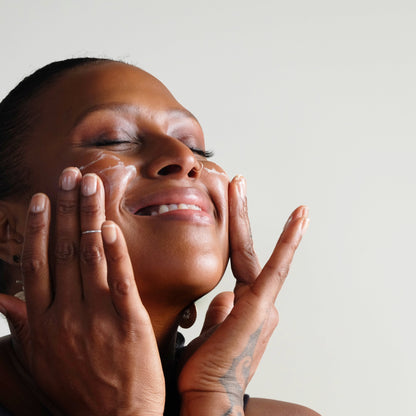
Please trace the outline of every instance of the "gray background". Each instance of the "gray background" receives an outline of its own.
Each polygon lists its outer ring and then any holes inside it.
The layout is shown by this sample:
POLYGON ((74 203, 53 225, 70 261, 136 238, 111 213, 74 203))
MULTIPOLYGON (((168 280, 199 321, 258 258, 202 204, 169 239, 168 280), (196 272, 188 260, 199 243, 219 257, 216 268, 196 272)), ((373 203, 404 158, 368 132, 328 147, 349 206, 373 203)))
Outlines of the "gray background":
MULTIPOLYGON (((416 7, 412 1, 357 0, 341 1, 184 1, 1 1, 0 20, 1 79, 0 92, 1 98, 25 75, 47 62, 72 56, 93 55, 125 59, 158 76, 171 90, 177 98, 198 117, 205 131, 207 143, 230 176, 240 173, 247 176, 250 214, 255 242, 261 261, 266 261, 290 210, 300 204, 310 205, 312 223, 294 262, 290 277, 278 299, 281 320, 259 369, 248 390, 250 394, 303 403, 327 415, 416 415, 414 400, 416 366, 415 355, 414 317, 416 202, 414 157, 415 153, 416 67, 416 7)), ((232 276, 228 272, 220 288, 232 288, 232 276)), ((0 318, 1 332, 7 332, 5 320, 0 318)), ((202 310, 209 300, 201 301, 202 310)))

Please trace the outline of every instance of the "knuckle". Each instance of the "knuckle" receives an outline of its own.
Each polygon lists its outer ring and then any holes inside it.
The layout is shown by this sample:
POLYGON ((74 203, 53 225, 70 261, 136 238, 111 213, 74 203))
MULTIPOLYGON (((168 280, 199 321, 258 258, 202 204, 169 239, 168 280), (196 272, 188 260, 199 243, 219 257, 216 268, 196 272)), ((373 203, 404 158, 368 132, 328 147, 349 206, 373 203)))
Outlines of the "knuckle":
POLYGON ((132 285, 130 279, 127 277, 121 277, 111 283, 111 287, 113 292, 118 295, 125 296, 129 294, 132 285))
POLYGON ((81 253, 81 258, 84 263, 93 265, 99 263, 103 260, 104 256, 103 248, 99 245, 91 243, 87 244, 84 244, 81 253))
POLYGON ((107 254, 107 260, 112 263, 119 263, 126 259, 126 253, 125 253, 121 251, 115 251, 107 254))
POLYGON ((235 249, 236 254, 237 254, 243 258, 247 261, 252 262, 252 261, 256 261, 257 257, 251 238, 249 241, 245 241, 245 242, 235 249))
POLYGON ((277 280, 281 283, 283 283, 285 280, 289 272, 290 267, 286 264, 282 265, 280 265, 275 271, 275 276, 277 280))
POLYGON ((67 199, 69 200, 64 199, 66 200, 59 200, 57 204, 57 214, 60 215, 66 215, 71 214, 75 212, 77 208, 77 201, 73 199, 67 199))
POLYGON ((33 235, 41 233, 46 232, 46 228, 47 224, 43 216, 35 213, 30 213, 27 224, 26 231, 28 234, 33 235))
POLYGON ((251 295, 241 299, 241 302, 244 306, 244 310, 252 316, 262 317, 266 317, 268 315, 269 305, 268 303, 265 303, 260 295, 251 289, 250 294, 251 295))
POLYGON ((248 260, 252 260, 256 259, 256 252, 255 252, 252 240, 250 238, 250 240, 246 242, 242 248, 242 250, 244 254, 248 259, 248 260))
POLYGON ((299 244, 299 240, 298 239, 294 240, 291 238, 284 238, 282 241, 282 245, 284 245, 290 253, 291 252, 295 252, 299 244))
POLYGON ((81 206, 81 213, 87 216, 96 216, 96 215, 101 213, 101 209, 99 205, 97 203, 91 202, 84 202, 81 206))
POLYGON ((279 315, 278 311, 276 307, 273 307, 270 313, 270 322, 273 329, 276 328, 279 322, 279 315))
POLYGON ((238 214, 237 214, 241 220, 246 221, 248 220, 248 210, 247 201, 245 198, 244 201, 239 210, 238 209, 238 214))
POLYGON ((71 261, 75 259, 77 253, 77 249, 75 244, 72 240, 61 238, 63 239, 58 239, 55 249, 55 257, 57 262, 62 263, 66 263, 71 261))
POLYGON ((28 254, 24 255, 22 259, 22 271, 25 276, 35 275, 36 274, 40 272, 45 266, 45 261, 42 259, 32 257, 29 252, 28 254))

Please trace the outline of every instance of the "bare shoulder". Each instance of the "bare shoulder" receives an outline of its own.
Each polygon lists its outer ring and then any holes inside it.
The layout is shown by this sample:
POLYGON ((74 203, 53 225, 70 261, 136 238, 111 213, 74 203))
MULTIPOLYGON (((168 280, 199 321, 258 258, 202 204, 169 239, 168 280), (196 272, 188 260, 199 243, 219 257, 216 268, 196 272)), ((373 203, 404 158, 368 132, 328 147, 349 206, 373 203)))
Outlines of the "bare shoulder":
POLYGON ((320 416, 318 413, 306 407, 296 404, 285 402, 268 399, 254 398, 250 398, 247 404, 245 412, 245 416, 255 416, 259 415, 266 416, 320 416))

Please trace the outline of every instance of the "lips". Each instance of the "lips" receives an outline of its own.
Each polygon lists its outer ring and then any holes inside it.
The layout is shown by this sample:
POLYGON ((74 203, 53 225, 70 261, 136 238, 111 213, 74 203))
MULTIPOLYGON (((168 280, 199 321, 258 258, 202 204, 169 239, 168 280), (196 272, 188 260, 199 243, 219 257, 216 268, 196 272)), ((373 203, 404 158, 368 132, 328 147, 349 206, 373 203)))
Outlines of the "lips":
POLYGON ((206 193, 195 188, 170 188, 165 190, 160 190, 154 193, 149 194, 141 199, 137 204, 134 211, 135 215, 156 217, 157 216, 178 216, 183 217, 190 216, 207 217, 214 218, 214 207, 212 202, 206 193))

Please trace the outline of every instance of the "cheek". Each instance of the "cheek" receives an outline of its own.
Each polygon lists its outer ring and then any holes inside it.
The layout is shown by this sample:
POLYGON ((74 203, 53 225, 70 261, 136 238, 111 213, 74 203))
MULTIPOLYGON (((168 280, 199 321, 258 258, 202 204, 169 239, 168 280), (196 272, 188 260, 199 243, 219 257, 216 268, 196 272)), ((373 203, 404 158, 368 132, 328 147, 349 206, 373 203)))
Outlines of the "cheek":
POLYGON ((201 180, 206 186, 208 188, 217 211, 218 220, 227 228, 227 239, 228 237, 228 217, 229 213, 228 200, 229 177, 224 170, 214 163, 209 161, 203 161, 203 167, 201 175, 201 180))
POLYGON ((96 173, 100 177, 104 184, 106 201, 106 211, 111 211, 115 208, 125 192, 127 185, 131 179, 137 176, 137 168, 133 165, 124 163, 120 158, 115 155, 104 152, 99 152, 94 159, 79 167, 82 174, 90 172, 96 173))
POLYGON ((215 178, 223 183, 229 184, 229 178, 227 174, 223 169, 213 162, 209 161, 204 161, 202 162, 203 168, 203 175, 208 175, 213 178, 215 178))

